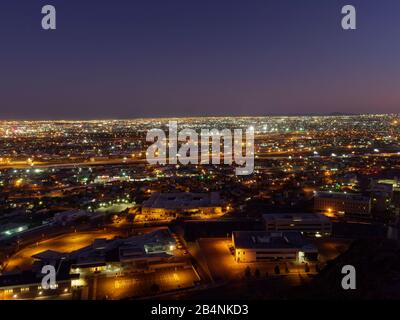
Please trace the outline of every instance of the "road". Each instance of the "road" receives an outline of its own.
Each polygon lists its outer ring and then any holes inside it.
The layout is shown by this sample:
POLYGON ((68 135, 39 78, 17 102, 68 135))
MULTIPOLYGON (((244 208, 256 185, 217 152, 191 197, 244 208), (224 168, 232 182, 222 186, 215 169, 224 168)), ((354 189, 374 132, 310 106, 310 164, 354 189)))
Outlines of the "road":
MULTIPOLYGON (((79 167, 102 165, 113 165, 136 164, 141 164, 156 160, 158 159, 146 158, 136 159, 117 158, 113 159, 99 159, 91 161, 80 159, 68 162, 39 162, 29 163, 25 161, 13 161, 6 163, 0 165, 0 169, 11 169, 40 168, 56 168, 79 167)), ((259 152, 255 153, 255 158, 258 160, 271 160, 282 159, 295 156, 306 156, 311 157, 310 152, 303 152, 284 151, 280 152, 259 152)), ((371 153, 348 155, 352 158, 363 157, 400 157, 400 152, 383 152, 381 153, 371 153)), ((219 155, 218 153, 210 153, 210 156, 220 157, 221 162, 223 162, 223 155, 219 155)), ((319 158, 324 159, 332 158, 332 156, 319 156, 319 158)), ((197 158, 192 158, 191 161, 197 161, 197 158)), ((340 156, 336 158, 341 158, 340 156)))

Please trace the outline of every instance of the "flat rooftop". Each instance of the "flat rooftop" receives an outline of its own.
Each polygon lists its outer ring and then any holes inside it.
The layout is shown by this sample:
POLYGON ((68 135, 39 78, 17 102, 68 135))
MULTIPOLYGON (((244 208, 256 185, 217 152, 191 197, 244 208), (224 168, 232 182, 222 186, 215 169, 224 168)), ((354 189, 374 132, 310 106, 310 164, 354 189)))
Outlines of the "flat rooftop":
POLYGON ((136 256, 146 257, 155 256, 171 256, 163 251, 163 247, 167 246, 167 247, 175 245, 175 240, 172 236, 169 229, 165 227, 149 233, 125 238, 117 238, 109 240, 101 238, 95 239, 92 244, 71 252, 65 253, 49 250, 37 254, 32 257, 41 260, 57 260, 63 257, 75 261, 75 264, 96 263, 102 263, 106 261, 117 261, 125 255, 123 254, 135 251, 136 256), (116 257, 108 255, 113 252, 121 253, 122 257, 116 257))
POLYGON ((363 201, 369 201, 370 199, 369 197, 361 195, 361 194, 354 193, 334 192, 327 192, 323 191, 325 192, 317 192, 315 196, 317 198, 321 198, 340 199, 344 200, 363 201))
POLYGON ((277 232, 255 231, 233 231, 233 236, 235 244, 235 248, 248 249, 269 249, 267 248, 273 249, 288 248, 286 249, 295 248, 301 248, 305 246, 314 247, 302 236, 300 232, 277 232))
POLYGON ((325 216, 321 214, 317 213, 275 213, 271 214, 263 214, 262 216, 264 220, 265 221, 286 220, 293 222, 310 222, 318 220, 318 221, 323 222, 330 223, 330 219, 325 216))
POLYGON ((143 202, 143 207, 147 208, 151 208, 176 209, 184 209, 200 207, 213 207, 221 205, 220 196, 218 192, 204 193, 194 193, 183 192, 179 193, 153 193, 148 200, 143 202))

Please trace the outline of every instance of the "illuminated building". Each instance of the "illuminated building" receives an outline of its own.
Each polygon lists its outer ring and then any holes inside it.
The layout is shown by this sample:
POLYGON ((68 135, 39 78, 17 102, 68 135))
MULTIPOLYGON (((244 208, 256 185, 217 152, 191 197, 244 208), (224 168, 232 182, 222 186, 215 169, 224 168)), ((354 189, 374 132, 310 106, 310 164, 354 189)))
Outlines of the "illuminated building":
POLYGON ((149 199, 143 202, 141 215, 145 218, 152 220, 174 218, 180 214, 185 215, 183 214, 216 215, 223 213, 219 193, 215 192, 207 193, 187 193, 153 193, 149 199))
POLYGON ((362 196, 361 194, 355 194, 335 192, 318 192, 314 198, 314 210, 317 212, 343 214, 366 215, 370 215, 371 211, 371 197, 362 196))
POLYGON ((35 260, 31 269, 20 272, 16 270, 0 276, 0 299, 83 299, 102 299, 106 296, 111 299, 126 298, 145 294, 153 294, 151 287, 156 278, 162 292, 192 287, 201 279, 193 265, 189 256, 184 254, 182 247, 177 249, 176 240, 167 227, 161 227, 152 232, 140 235, 123 238, 116 238, 109 240, 102 238, 95 239, 92 244, 67 253, 51 250, 43 251, 33 256, 35 260), (54 265, 56 272, 56 285, 48 290, 41 287, 41 283, 43 276, 40 272, 44 265, 54 265))
POLYGON ((372 207, 374 211, 381 212, 391 209, 398 213, 400 208, 400 184, 397 178, 393 179, 384 179, 372 180, 371 182, 369 191, 372 197, 372 207))
POLYGON ((316 261, 318 258, 318 251, 315 246, 311 244, 303 238, 300 232, 277 232, 255 231, 235 231, 232 235, 232 241, 235 251, 235 260, 238 262, 261 262, 292 261, 300 263, 307 261, 316 261))
POLYGON ((279 232, 296 231, 301 232, 305 235, 310 236, 322 237, 323 236, 330 236, 332 232, 332 225, 330 220, 325 216, 321 214, 315 213, 298 213, 294 214, 288 213, 276 213, 274 214, 264 214, 263 219, 265 223, 266 231, 271 232, 279 232))
POLYGON ((67 254, 50 250, 45 251, 35 255, 34 258, 46 263, 62 260, 67 261, 71 264, 71 273, 88 274, 99 273, 103 272, 108 273, 113 273, 117 270, 122 270, 122 268, 133 269, 147 268, 148 263, 153 263, 164 262, 173 257, 173 252, 175 249, 175 239, 172 237, 168 228, 163 228, 146 234, 122 239, 120 238, 109 240, 101 238, 97 239, 90 245, 67 254))
POLYGON ((65 294, 70 294, 72 291, 72 284, 78 277, 78 275, 69 274, 69 266, 66 264, 56 264, 57 276, 57 282, 54 287, 47 289, 41 287, 43 275, 40 273, 40 269, 29 270, 21 272, 5 274, 0 277, 0 300, 4 300, 35 299, 49 297, 56 297, 65 294))
POLYGON ((107 175, 103 175, 105 176, 99 176, 94 179, 94 183, 98 184, 102 184, 118 182, 127 182, 131 180, 129 176, 113 176, 111 177, 107 175))

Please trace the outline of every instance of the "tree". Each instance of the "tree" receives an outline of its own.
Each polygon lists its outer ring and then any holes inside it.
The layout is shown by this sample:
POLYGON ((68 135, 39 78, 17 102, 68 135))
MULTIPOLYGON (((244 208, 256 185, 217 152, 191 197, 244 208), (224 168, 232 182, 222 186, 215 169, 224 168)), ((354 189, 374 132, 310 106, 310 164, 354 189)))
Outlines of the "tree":
POLYGON ((275 274, 280 274, 280 269, 279 265, 276 265, 274 269, 275 274))
POLYGON ((247 266, 245 270, 245 276, 246 278, 250 278, 251 276, 251 270, 249 266, 247 266))

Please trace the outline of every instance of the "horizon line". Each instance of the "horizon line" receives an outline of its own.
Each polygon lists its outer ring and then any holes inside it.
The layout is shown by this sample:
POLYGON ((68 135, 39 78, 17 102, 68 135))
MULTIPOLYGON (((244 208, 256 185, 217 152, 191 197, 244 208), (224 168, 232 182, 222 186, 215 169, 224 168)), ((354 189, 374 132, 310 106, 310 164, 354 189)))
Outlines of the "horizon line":
POLYGON ((58 121, 62 122, 77 121, 113 121, 146 120, 154 120, 181 119, 203 118, 207 119, 214 118, 220 118, 218 119, 227 118, 263 118, 270 117, 268 118, 291 117, 335 117, 358 116, 385 116, 383 115, 392 116, 399 116, 400 113, 352 113, 332 112, 334 113, 324 114, 311 113, 309 114, 295 114, 255 115, 221 115, 217 116, 209 115, 199 116, 201 115, 193 116, 158 116, 152 117, 148 116, 142 117, 135 117, 131 118, 127 117, 103 118, 48 118, 49 119, 44 118, 40 119, 18 118, 0 119, 0 122, 37 122, 58 121))

